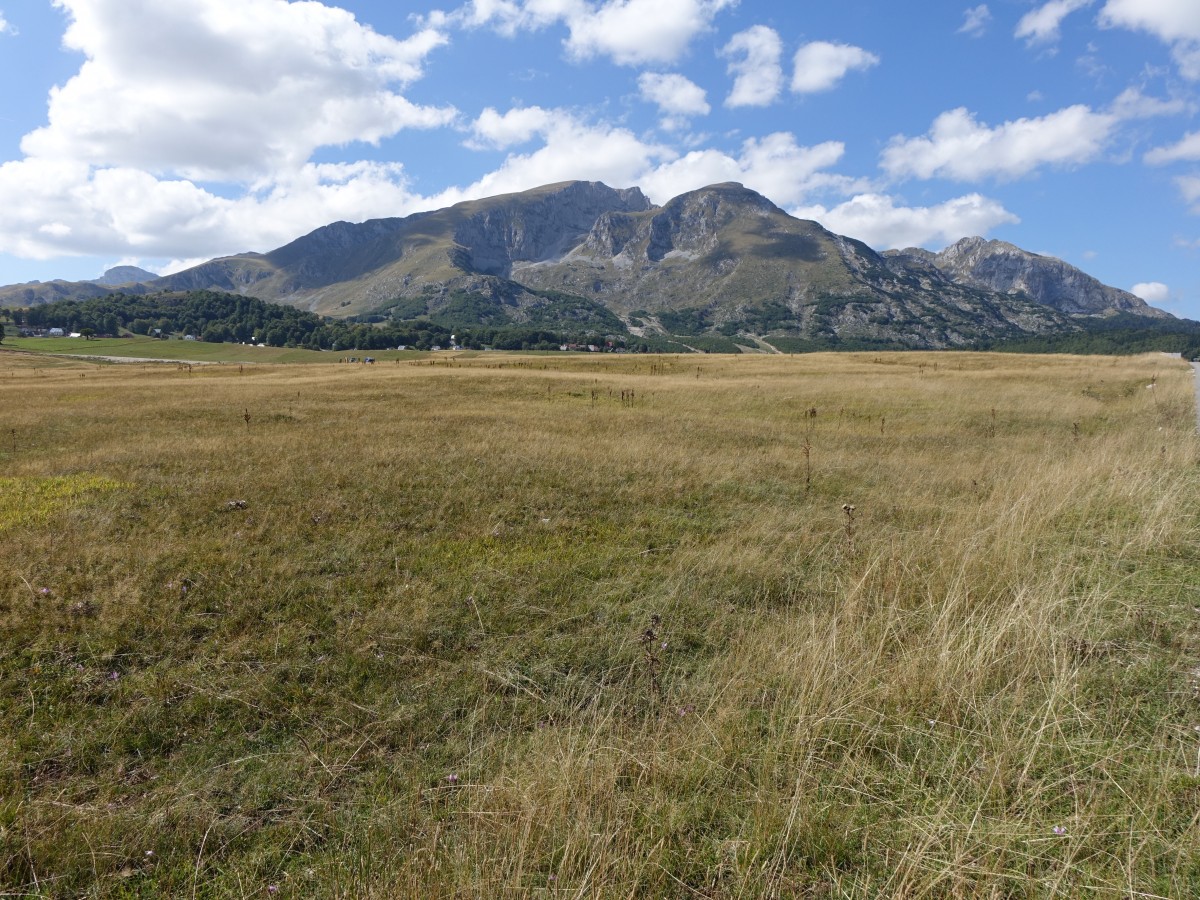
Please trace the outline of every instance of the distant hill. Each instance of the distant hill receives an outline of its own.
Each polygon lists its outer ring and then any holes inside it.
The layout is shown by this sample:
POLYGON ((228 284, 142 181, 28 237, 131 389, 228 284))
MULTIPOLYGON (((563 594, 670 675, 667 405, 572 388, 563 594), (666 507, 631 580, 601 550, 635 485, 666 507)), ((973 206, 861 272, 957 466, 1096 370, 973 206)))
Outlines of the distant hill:
POLYGON ((46 282, 34 282, 0 287, 0 306, 29 306, 68 300, 82 300, 105 296, 120 290, 126 293, 141 293, 145 291, 140 285, 157 280, 161 277, 155 273, 133 266, 121 266, 108 269, 99 279, 76 282, 57 280, 46 282))
MULTIPOLYGON (((60 280, 45 282, 31 282, 0 287, 0 306, 9 307, 33 306, 67 300, 83 300, 106 296, 117 291, 117 287, 111 287, 88 281, 82 282, 72 282, 60 280)), ((132 290, 137 291, 139 287, 133 286, 132 290)))
POLYGON ((96 284, 113 287, 150 282, 160 278, 158 274, 133 266, 119 266, 108 269, 100 278, 91 280, 96 284))
MULTIPOLYGON (((1106 286, 1070 265, 997 241, 967 238, 939 253, 915 249, 880 254, 856 240, 831 233, 815 222, 793 218, 763 196, 734 183, 711 185, 655 207, 637 188, 618 190, 599 183, 575 181, 479 200, 406 217, 327 225, 270 253, 226 256, 173 275, 133 285, 124 292, 216 290, 243 294, 331 316, 371 322, 421 320, 456 326, 592 328, 649 337, 670 334, 720 342, 802 349, 812 346, 944 348, 1081 331, 1087 318, 1123 314, 1148 320, 1170 317, 1130 294, 1106 286)), ((111 288, 99 283, 54 283, 0 289, 0 303, 20 305, 76 296, 92 297, 111 288)))

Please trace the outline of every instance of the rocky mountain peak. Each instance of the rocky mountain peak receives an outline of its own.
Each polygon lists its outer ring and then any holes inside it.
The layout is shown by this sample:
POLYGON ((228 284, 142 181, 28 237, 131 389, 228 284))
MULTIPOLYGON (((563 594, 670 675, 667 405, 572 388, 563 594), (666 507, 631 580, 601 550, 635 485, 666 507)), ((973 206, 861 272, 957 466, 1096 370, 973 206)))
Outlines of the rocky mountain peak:
POLYGON ((1059 259, 1030 252, 1003 241, 968 236, 926 259, 957 282, 978 288, 1009 294, 1024 293, 1038 302, 1070 315, 1095 315, 1121 311, 1135 312, 1144 315, 1167 316, 1131 293, 1107 286, 1073 266, 1059 259))
POLYGON ((652 217, 646 254, 651 261, 660 261, 673 252, 694 255, 706 254, 713 250, 721 233, 739 219, 751 220, 783 212, 766 198, 734 181, 712 185, 673 198, 652 217))
POLYGON ((514 263, 540 263, 559 259, 583 240, 604 215, 644 212, 654 207, 638 187, 618 190, 598 182, 575 181, 550 185, 540 189, 461 205, 463 217, 454 230, 454 242, 469 251, 467 264, 472 271, 508 277, 514 263))
POLYGON ((987 240, 977 235, 963 238, 936 254, 937 258, 947 266, 969 262, 977 262, 983 258, 1004 255, 1017 255, 1023 258, 1049 259, 1021 249, 1009 243, 998 240, 987 240))
POLYGON ((572 181, 550 187, 562 188, 559 193, 567 200, 573 203, 612 206, 618 210, 626 212, 638 212, 650 210, 654 206, 638 186, 622 189, 613 188, 601 182, 572 181))
POLYGON ((139 284, 158 279, 158 275, 136 266, 117 266, 107 269, 100 278, 92 279, 93 283, 108 286, 118 286, 130 284, 139 284))
POLYGON ((663 207, 664 211, 678 209, 690 211, 693 215, 700 214, 727 220, 732 217, 750 211, 765 213, 781 212, 777 206, 764 196, 736 182, 726 182, 709 186, 685 193, 671 200, 663 207))

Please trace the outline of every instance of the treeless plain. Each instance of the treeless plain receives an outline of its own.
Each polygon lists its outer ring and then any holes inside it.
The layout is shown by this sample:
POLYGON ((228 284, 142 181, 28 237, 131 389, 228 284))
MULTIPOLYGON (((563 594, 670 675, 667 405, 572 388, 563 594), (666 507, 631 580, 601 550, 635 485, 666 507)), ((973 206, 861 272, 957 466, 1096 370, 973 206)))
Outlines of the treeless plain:
POLYGON ((3 352, 0 500, 0 884, 13 896, 721 897, 1194 896, 1200 893, 1200 612, 1196 421, 1189 367, 1162 355, 1116 358, 963 353, 829 354, 782 357, 442 354, 366 365, 112 365, 3 352))

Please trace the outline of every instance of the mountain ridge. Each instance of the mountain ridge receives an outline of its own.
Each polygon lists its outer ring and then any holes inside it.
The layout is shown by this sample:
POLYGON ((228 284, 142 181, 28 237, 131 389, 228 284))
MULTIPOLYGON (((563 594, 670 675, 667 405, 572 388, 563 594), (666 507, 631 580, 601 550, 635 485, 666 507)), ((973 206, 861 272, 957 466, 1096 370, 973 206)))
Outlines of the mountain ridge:
POLYGON ((1109 311, 1125 311, 1146 315, 1167 315, 1150 306, 1132 293, 1105 285, 1097 279, 1057 258, 1030 252, 1010 243, 974 236, 964 238, 936 253, 918 248, 885 251, 883 256, 913 256, 929 262, 958 280, 980 288, 1006 293, 1023 292, 1040 302, 1072 315, 1102 314, 1109 311))
MULTIPOLYGON (((916 248, 878 253, 856 239, 834 234, 816 222, 794 218, 765 197, 735 182, 713 184, 654 206, 638 188, 615 189, 599 182, 567 181, 396 218, 330 223, 270 252, 228 256, 134 287, 134 291, 223 290, 334 316, 500 324, 554 321, 555 316, 612 324, 614 312, 628 328, 684 334, 893 342, 916 348, 968 346, 981 341, 1077 330, 1079 317, 1124 313, 1154 318, 1168 315, 1060 260, 1031 253, 1004 242, 967 237, 937 253, 916 248)), ((12 304, 12 288, 0 288, 0 302, 12 304)), ((64 282, 54 291, 61 300, 71 290, 64 282)))

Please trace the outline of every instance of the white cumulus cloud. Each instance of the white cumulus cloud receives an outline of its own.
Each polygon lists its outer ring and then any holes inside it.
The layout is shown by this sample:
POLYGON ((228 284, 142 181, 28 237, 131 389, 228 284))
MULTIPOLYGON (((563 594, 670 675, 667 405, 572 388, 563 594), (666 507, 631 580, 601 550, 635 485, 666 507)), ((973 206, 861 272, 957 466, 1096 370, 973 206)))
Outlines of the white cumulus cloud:
POLYGON ((986 3, 963 11, 964 21, 958 32, 974 37, 980 37, 985 33, 992 19, 992 15, 986 3))
POLYGON ((1147 302, 1151 304, 1163 303, 1171 298, 1170 288, 1162 282, 1146 282, 1133 285, 1130 292, 1147 302))
POLYGON ((766 26, 756 25, 733 36, 721 51, 721 55, 732 59, 727 70, 734 78, 734 84, 725 102, 726 106, 733 108, 747 106, 765 106, 771 104, 778 96, 783 86, 783 71, 781 65, 783 45, 778 33, 766 26))
POLYGON ((524 190, 548 183, 577 179, 602 181, 617 188, 636 184, 639 176, 661 162, 675 158, 675 152, 665 145, 642 141, 628 129, 605 123, 589 123, 567 109, 531 110, 518 108, 502 114, 488 109, 473 126, 475 133, 509 139, 514 144, 537 138, 540 146, 528 152, 510 154, 498 168, 464 188, 452 188, 430 199, 437 205, 446 205, 463 200, 524 190))
POLYGON ((897 206, 894 199, 886 195, 873 193, 858 195, 830 209, 820 206, 798 209, 794 215, 817 220, 832 231, 856 238, 879 250, 917 246, 938 249, 968 235, 984 235, 1001 224, 1017 224, 1020 220, 995 200, 973 193, 930 207, 897 206))
POLYGON ((476 139, 468 144, 476 150, 486 146, 504 149, 527 142, 536 136, 545 133, 555 120, 556 114, 539 106, 512 109, 503 114, 490 107, 484 109, 471 127, 476 139))
POLYGON ((1180 190, 1186 202, 1192 205, 1192 211, 1200 214, 1200 176, 1191 175, 1187 176, 1182 176, 1176 179, 1176 183, 1180 190))
POLYGON ((470 26, 490 26, 505 34, 512 34, 520 30, 535 30, 561 23, 569 29, 565 47, 570 55, 582 59, 605 55, 619 64, 632 65, 673 62, 680 58, 697 36, 709 30, 717 13, 736 4, 736 0, 606 0, 596 3, 579 0, 472 0, 458 15, 470 26))
POLYGON ((661 112, 669 116, 684 117, 707 115, 711 110, 705 90, 681 74, 645 72, 639 76, 638 82, 640 95, 644 100, 656 104, 661 112))
POLYGON ((814 93, 829 90, 850 72, 866 70, 879 64, 881 58, 857 46, 821 41, 815 41, 801 47, 796 53, 794 59, 794 72, 790 89, 797 93, 814 93))
POLYGON ((472 0, 455 15, 470 27, 489 26, 503 34, 510 36, 521 30, 534 30, 562 21, 568 21, 586 14, 587 8, 583 0, 472 0))
POLYGON ((1200 6, 1188 0, 1107 0, 1100 16, 1102 24, 1146 31, 1168 42, 1178 40, 1200 40, 1200 6))
POLYGON ((85 58, 76 75, 50 93, 47 124, 27 134, 21 144, 24 158, 0 163, 0 244, 17 256, 46 259, 70 254, 184 259, 271 248, 330 221, 400 214, 421 208, 400 165, 368 162, 313 164, 313 153, 322 146, 377 142, 404 129, 446 126, 458 116, 454 108, 420 106, 399 92, 422 76, 426 57, 447 40, 443 33, 425 27, 403 40, 375 33, 344 10, 317 2, 285 3, 272 0, 52 0, 68 16, 64 45, 85 58))
POLYGON ((2 10, 0 10, 0 35, 8 34, 15 35, 18 33, 16 27, 9 23, 6 19, 2 10))
POLYGON ((632 65, 651 63, 673 62, 681 56, 695 37, 709 29, 713 18, 718 11, 733 4, 735 0, 609 0, 570 22, 571 33, 566 45, 570 52, 582 58, 598 55, 609 55, 616 63, 632 65))
POLYGON ((866 186, 864 182, 825 171, 842 159, 845 148, 840 142, 826 142, 813 146, 800 146, 792 133, 780 132, 744 141, 736 154, 714 149, 696 150, 642 173, 638 182, 652 199, 660 203, 687 191, 720 182, 739 182, 786 208, 810 200, 813 196, 831 193, 845 196, 866 186))
POLYGON ((1192 0, 1107 0, 1100 14, 1101 25, 1148 32, 1170 46, 1175 60, 1183 76, 1191 80, 1200 80, 1200 5, 1192 0))
POLYGON ((170 3, 123 0, 54 0, 71 18, 63 43, 87 58, 77 74, 50 94, 49 123, 24 137, 21 150, 29 157, 85 160, 96 166, 127 166, 194 179, 252 179, 278 167, 301 166, 318 147, 355 141, 376 142, 405 128, 430 128, 450 123, 455 110, 415 105, 395 90, 421 77, 423 60, 447 39, 441 33, 424 30, 403 41, 381 35, 358 23, 349 12, 315 2, 280 3, 275 0, 174 0, 170 3))
POLYGON ((1067 165, 1087 162, 1099 157, 1120 121, 1113 113, 1098 113, 1083 105, 1074 105, 1041 118, 1023 118, 992 127, 982 124, 965 107, 951 110, 938 116, 926 136, 911 138, 897 136, 891 140, 882 154, 881 165, 892 177, 914 177, 924 179, 939 177, 968 181, 986 178, 1015 179, 1026 175, 1045 165, 1067 165))
POLYGON ((1146 95, 1137 88, 1129 88, 1116 97, 1110 107, 1110 112, 1118 118, 1123 120, 1142 119, 1163 116, 1171 116, 1191 111, 1195 108, 1192 102, 1181 97, 1175 97, 1165 100, 1146 95))
POLYGON ((1156 148, 1146 153, 1144 158, 1146 163, 1153 165, 1159 165, 1182 161, 1200 161, 1200 132, 1190 132, 1179 141, 1172 145, 1166 147, 1156 148))
POLYGON ((670 146, 641 139, 628 130, 608 123, 587 122, 571 110, 516 109, 501 113, 489 109, 472 127, 477 135, 505 136, 518 133, 526 140, 536 139, 541 145, 527 152, 509 154, 500 166, 467 187, 451 189, 429 199, 432 204, 444 205, 467 199, 522 190, 557 181, 578 179, 603 181, 615 187, 640 186, 653 201, 661 203, 685 192, 720 182, 738 181, 785 207, 828 195, 843 197, 871 188, 868 182, 828 171, 840 161, 846 148, 839 142, 826 142, 812 146, 800 145, 792 133, 780 132, 745 140, 735 152, 707 148, 680 155, 670 146))
POLYGON ((139 169, 116 166, 92 171, 86 164, 72 161, 28 159, 0 164, 0 198, 20 197, 20 205, 0 204, 0 241, 10 252, 25 258, 48 259, 59 256, 128 254, 146 258, 206 258, 253 249, 269 250, 331 221, 398 215, 426 208, 424 200, 408 190, 400 165, 365 162, 344 164, 306 164, 259 190, 231 200, 183 179, 161 179, 139 169))
POLYGON ((1019 21, 1014 36, 1026 40, 1028 45, 1053 43, 1059 39, 1061 22, 1070 14, 1091 4, 1092 0, 1052 0, 1024 15, 1019 21))

